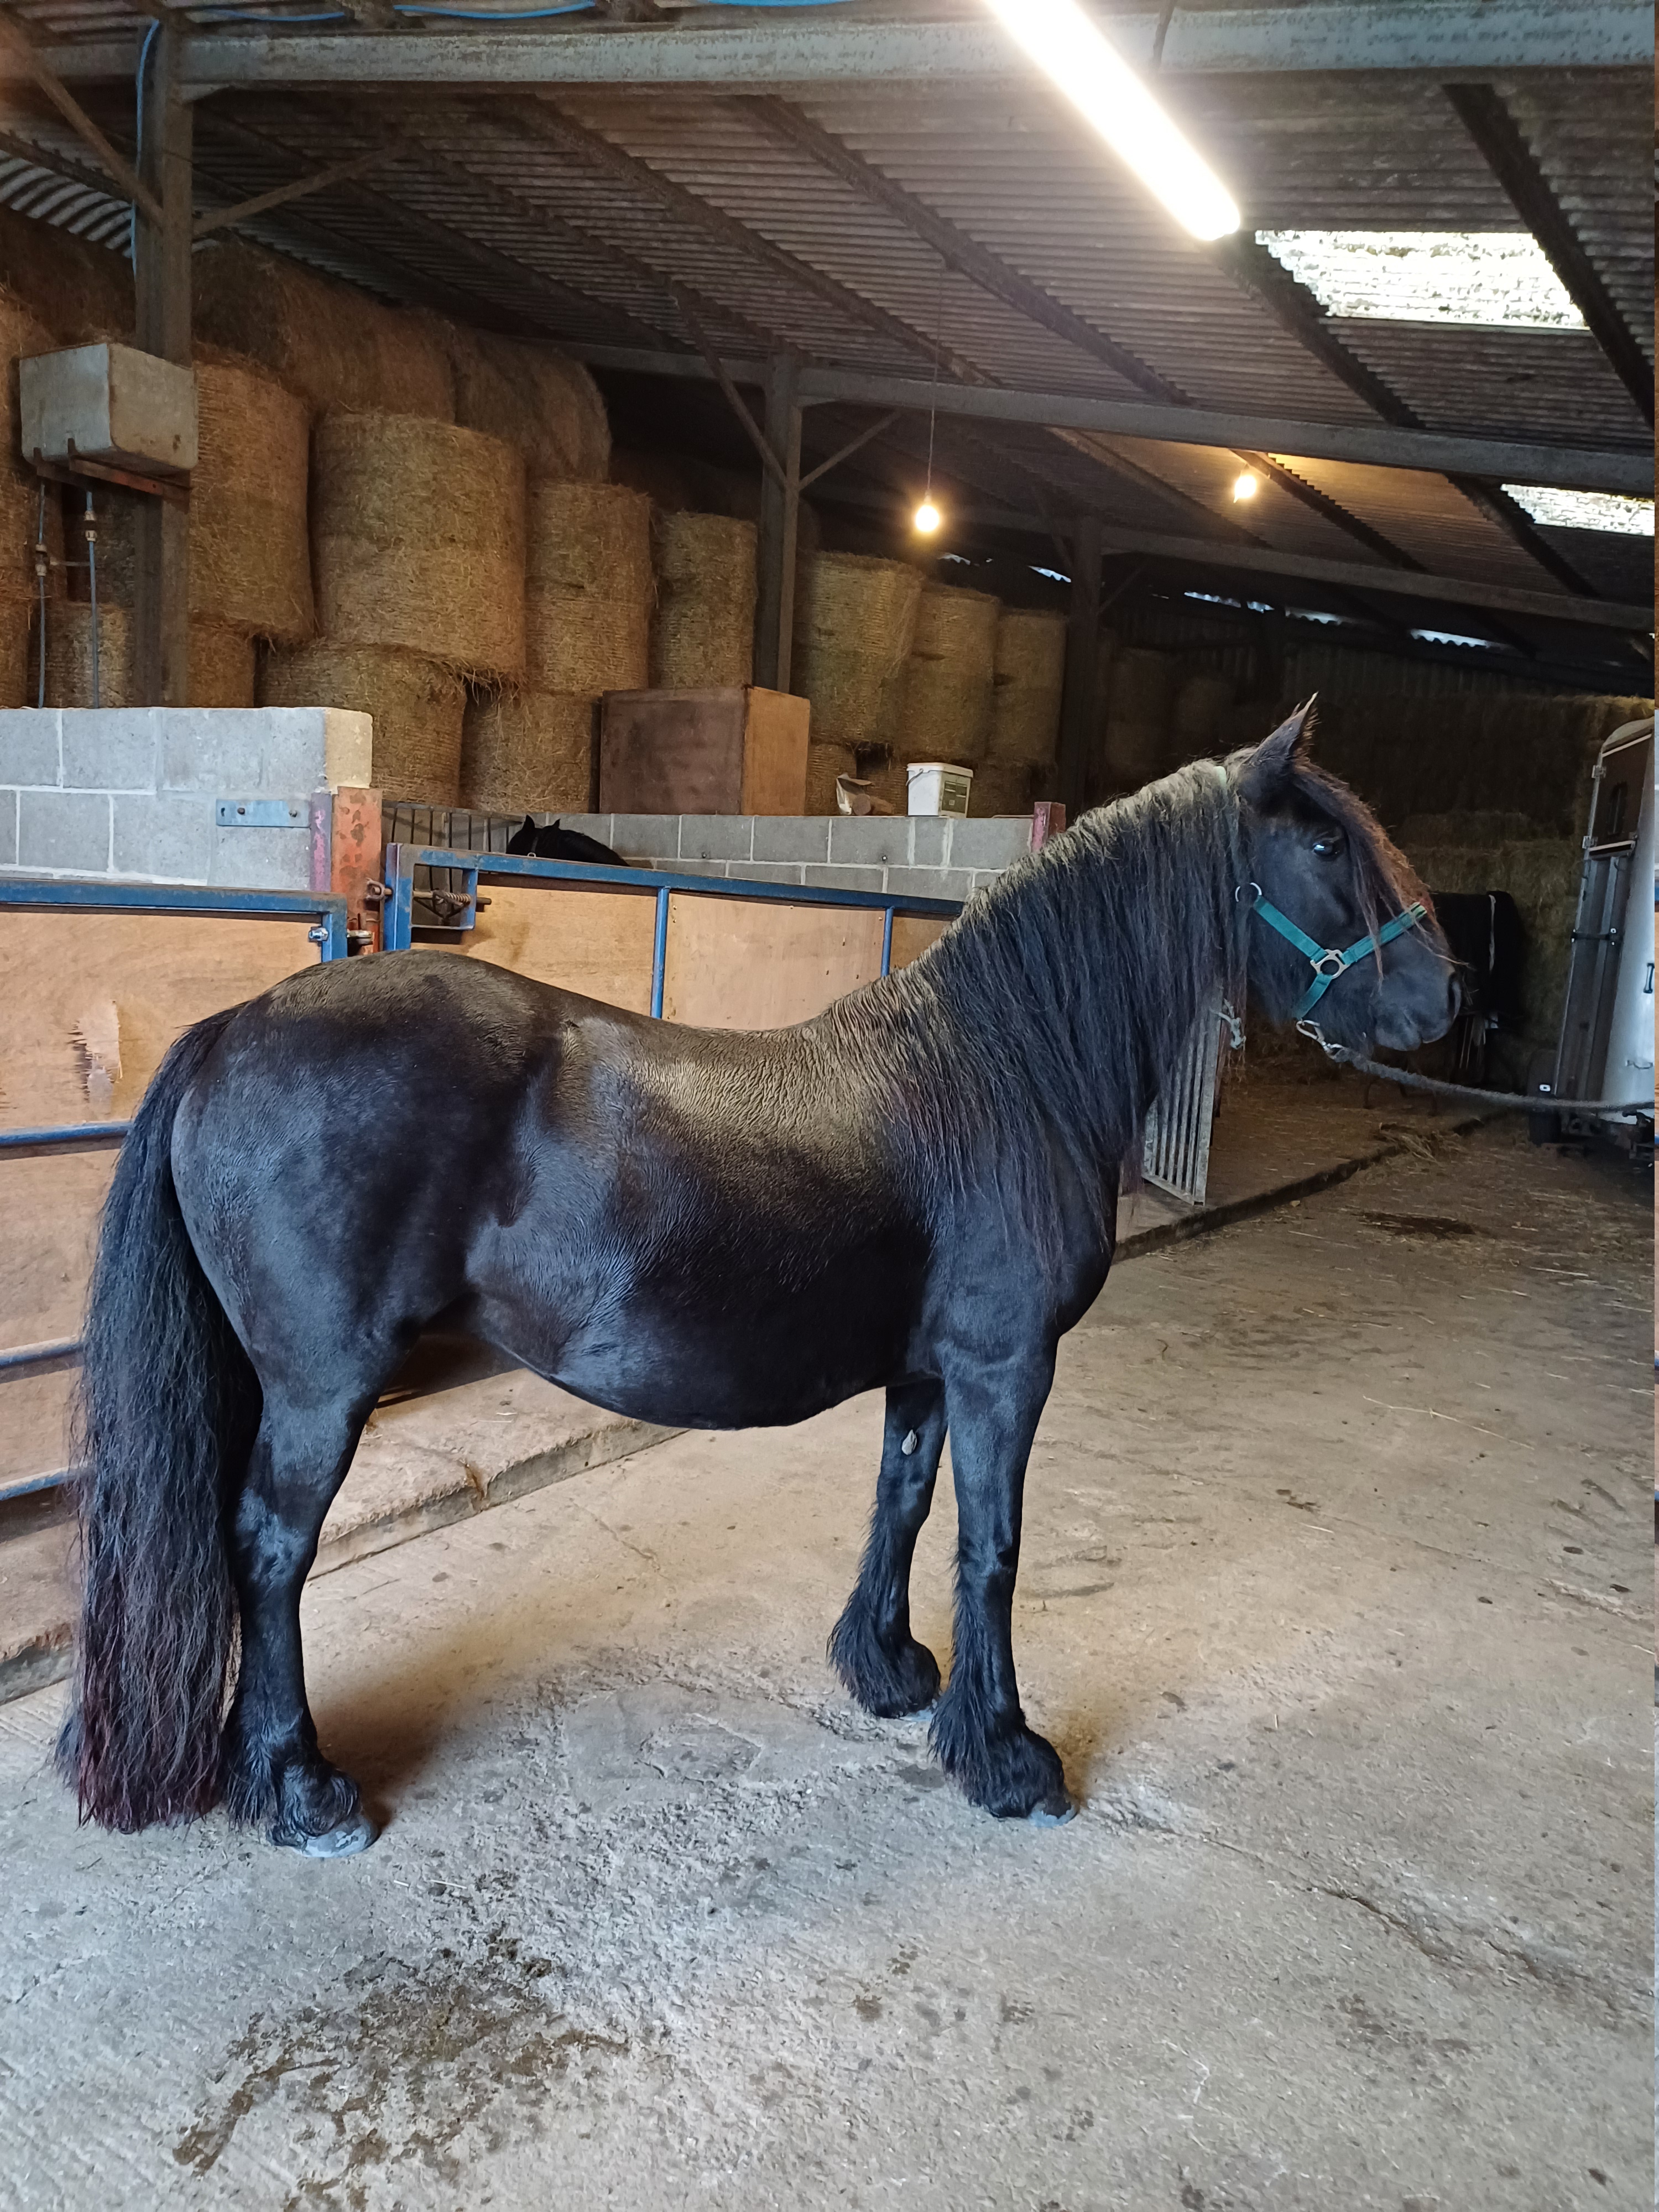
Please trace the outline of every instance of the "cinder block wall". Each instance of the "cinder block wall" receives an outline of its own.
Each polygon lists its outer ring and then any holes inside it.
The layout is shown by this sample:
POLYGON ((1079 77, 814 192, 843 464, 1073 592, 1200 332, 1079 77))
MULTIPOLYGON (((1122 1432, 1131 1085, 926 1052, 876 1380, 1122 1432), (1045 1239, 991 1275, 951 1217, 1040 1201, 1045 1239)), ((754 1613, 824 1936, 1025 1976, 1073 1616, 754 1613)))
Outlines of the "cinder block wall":
POLYGON ((307 802, 312 793, 370 781, 371 720, 366 714, 325 708, 46 710, 0 710, 0 872, 260 889, 307 889, 310 866, 307 802), (216 817, 219 800, 286 800, 297 811, 288 828, 219 828, 216 817))
POLYGON ((965 820, 940 817, 793 817, 586 815, 561 814, 562 826, 597 838, 636 865, 684 873, 870 891, 884 891, 963 901, 1030 849, 1031 823, 1028 817, 965 820))

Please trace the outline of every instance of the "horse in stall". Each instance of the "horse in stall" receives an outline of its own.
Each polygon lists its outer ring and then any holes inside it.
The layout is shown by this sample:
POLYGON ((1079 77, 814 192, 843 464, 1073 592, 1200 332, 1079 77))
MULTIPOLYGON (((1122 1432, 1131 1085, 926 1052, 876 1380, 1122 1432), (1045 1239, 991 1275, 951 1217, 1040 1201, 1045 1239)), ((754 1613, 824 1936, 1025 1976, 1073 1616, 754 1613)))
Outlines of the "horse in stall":
POLYGON ((970 1801, 997 1816, 1064 1819, 1071 1810, 1060 1758, 1024 1723, 1010 1634, 1025 1468, 1062 1335, 1101 1292, 1113 1255, 1117 1192, 1148 1110, 1206 1008, 1249 983, 1275 1020, 1319 1012, 1338 1042, 1406 1049, 1444 1033, 1458 1004, 1449 959, 1407 868, 1358 798, 1310 762, 1305 708, 1254 750, 1193 764, 1080 822, 1001 877, 921 958, 792 1029, 704 1032, 638 1017, 487 965, 411 951, 306 971, 185 1032, 162 1062, 123 1147, 104 1218, 86 1326, 79 1421, 83 1593, 76 1681, 58 1755, 85 1818, 125 1832, 202 1814, 216 1803, 313 1856, 343 1856, 373 1841, 356 1786, 320 1753, 304 1687, 299 1600, 323 1521, 380 1391, 428 1323, 463 1329, 592 1403, 655 1424, 714 1429, 795 1423, 875 1386, 886 1390, 885 1431, 869 1544, 830 1653, 853 1698, 878 1716, 933 1711, 933 1749, 970 1801), (955 1626, 949 1685, 909 1627, 908 1574, 949 1430, 959 1517, 955 1626))

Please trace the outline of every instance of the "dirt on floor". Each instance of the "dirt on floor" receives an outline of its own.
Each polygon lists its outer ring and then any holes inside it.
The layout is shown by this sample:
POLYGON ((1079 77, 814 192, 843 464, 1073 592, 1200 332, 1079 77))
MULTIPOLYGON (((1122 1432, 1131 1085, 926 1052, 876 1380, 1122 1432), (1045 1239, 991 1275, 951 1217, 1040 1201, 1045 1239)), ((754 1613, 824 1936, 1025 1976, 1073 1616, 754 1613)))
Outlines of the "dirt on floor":
MULTIPOLYGON (((1059 1830, 994 1824, 942 1784, 921 1723, 873 1723, 848 1705, 821 1655, 855 1565, 878 1450, 879 1402, 863 1400, 792 1431, 683 1437, 330 1575, 306 1603, 313 1700, 325 1744, 362 1778, 388 1826, 363 1858, 308 1863, 216 1820, 132 1839, 82 1831, 45 1764, 62 1688, 0 1707, 0 2204, 20 2212, 220 2206, 474 2212, 476 2208, 882 2207, 1033 2212, 1548 2212, 1645 2205, 1650 2192, 1648 1603, 1650 1192, 1629 1168, 1535 1151, 1510 1126, 1421 1148, 1315 1198, 1126 1267, 1067 1345, 1032 1461, 1016 1632, 1029 1712, 1061 1747, 1083 1809, 1059 1830)), ((917 1633, 947 1652, 951 1510, 942 1498, 917 1569, 917 1633)))

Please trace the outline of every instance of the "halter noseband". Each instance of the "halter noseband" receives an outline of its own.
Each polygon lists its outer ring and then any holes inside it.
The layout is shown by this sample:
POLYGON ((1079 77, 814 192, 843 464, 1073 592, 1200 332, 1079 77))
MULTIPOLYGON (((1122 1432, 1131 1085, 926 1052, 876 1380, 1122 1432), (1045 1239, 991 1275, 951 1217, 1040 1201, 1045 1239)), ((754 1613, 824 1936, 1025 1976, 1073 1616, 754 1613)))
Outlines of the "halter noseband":
POLYGON ((1368 933, 1345 950, 1322 947, 1267 899, 1258 884, 1246 887, 1257 892, 1249 911, 1258 915, 1307 958, 1314 971, 1312 982, 1291 1012, 1291 1019, 1299 1024, 1308 1018, 1334 983, 1375 947, 1379 948, 1401 936, 1427 919, 1428 908, 1419 901, 1409 905, 1374 933, 1368 933))

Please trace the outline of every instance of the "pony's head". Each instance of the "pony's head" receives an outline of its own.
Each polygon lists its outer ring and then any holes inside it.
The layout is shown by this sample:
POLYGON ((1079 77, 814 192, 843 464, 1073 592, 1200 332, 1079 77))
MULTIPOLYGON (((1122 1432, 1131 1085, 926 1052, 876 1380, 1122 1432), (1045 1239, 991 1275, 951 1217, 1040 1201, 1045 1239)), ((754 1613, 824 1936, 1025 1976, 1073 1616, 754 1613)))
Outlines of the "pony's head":
POLYGON ((1370 810, 1348 787, 1315 765, 1308 751, 1314 704, 1310 699, 1257 747, 1231 757, 1226 768, 1240 804, 1242 842, 1249 880, 1238 895, 1250 911, 1246 924, 1249 979, 1265 1010, 1275 1020, 1310 1019, 1331 1040, 1364 1053, 1375 1045, 1406 1051, 1443 1036, 1458 1012, 1459 994, 1452 958, 1422 886, 1370 810))

